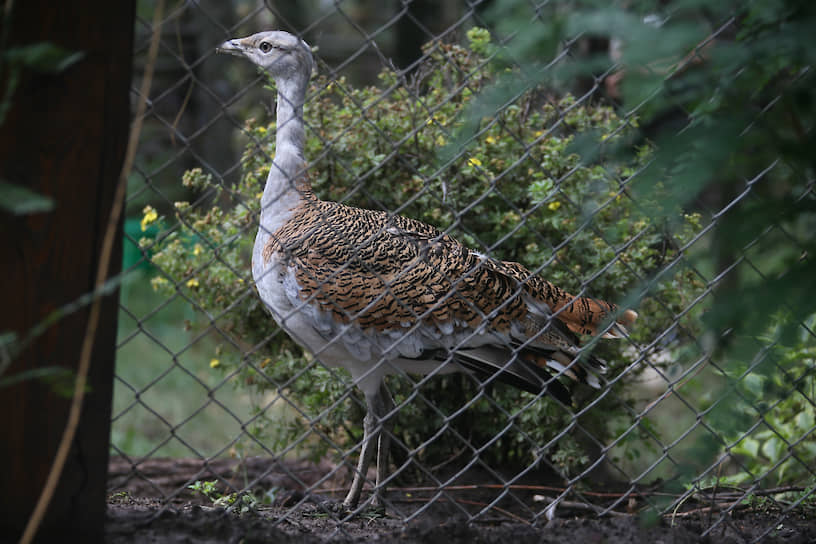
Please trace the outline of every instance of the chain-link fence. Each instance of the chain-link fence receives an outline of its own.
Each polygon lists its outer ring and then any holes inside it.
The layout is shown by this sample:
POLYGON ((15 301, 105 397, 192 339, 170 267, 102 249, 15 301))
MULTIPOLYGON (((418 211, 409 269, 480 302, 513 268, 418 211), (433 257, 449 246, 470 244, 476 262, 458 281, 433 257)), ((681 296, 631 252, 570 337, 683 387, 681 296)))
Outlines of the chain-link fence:
MULTIPOLYGON (((752 278, 786 278, 788 260, 767 256, 783 245, 807 261, 807 223, 771 219, 763 228, 734 234, 725 227, 730 214, 758 208, 773 191, 789 191, 794 201, 809 206, 813 192, 779 180, 804 174, 778 160, 759 165, 741 179, 701 188, 678 174, 679 192, 655 182, 653 168, 663 160, 651 137, 665 130, 682 136, 697 112, 679 107, 638 127, 659 92, 682 94, 671 78, 705 67, 715 43, 732 43, 742 27, 734 17, 708 23, 692 54, 667 68, 653 62, 640 71, 618 65, 626 41, 578 33, 548 49, 546 10, 553 6, 508 2, 236 2, 139 3, 132 100, 147 100, 138 158, 129 186, 113 430, 111 487, 174 504, 195 498, 238 509, 257 509, 284 523, 305 511, 343 521, 366 510, 377 475, 367 472, 361 504, 351 515, 322 501, 343 498, 357 470, 367 405, 352 376, 320 359, 331 351, 306 353, 275 324, 258 297, 249 263, 265 185, 275 154, 274 86, 250 62, 214 52, 221 42, 271 28, 289 29, 311 45, 316 65, 302 112, 308 175, 319 198, 422 220, 473 249, 480 258, 459 277, 447 277, 453 288, 441 299, 455 298, 487 258, 514 261, 578 297, 608 300, 640 313, 630 330, 605 329, 620 338, 598 340, 583 335, 585 350, 549 367, 550 379, 571 387, 570 397, 528 392, 502 383, 527 346, 514 346, 493 373, 445 373, 462 361, 447 353, 427 375, 396 369, 388 381, 396 407, 380 428, 392 442, 383 489, 388 518, 403 521, 441 512, 475 522, 506 521, 542 524, 555 517, 577 514, 703 520, 703 535, 728 529, 751 540, 779 530, 792 513, 813 502, 815 389, 813 318, 794 313, 793 333, 783 339, 778 315, 769 315, 763 335, 733 343, 727 329, 702 324, 723 305, 737 305, 722 294, 752 278), (625 87, 647 74, 668 83, 626 112, 618 104, 625 87), (763 527, 747 533, 739 514, 764 508, 763 527), (583 371, 589 351, 609 366, 605 374, 583 371), (147 66, 154 68, 149 94, 139 95, 147 66), (569 68, 599 59, 589 74, 569 68), (531 51, 542 58, 534 66, 523 60, 531 51), (697 198, 683 201, 677 194, 687 190, 697 198)), ((338 322, 354 325, 365 301, 327 309, 338 322)), ((360 222, 339 233, 359 242, 351 259, 366 251, 368 224, 360 222)), ((408 328, 431 317, 415 310, 409 293, 400 307, 408 328)), ((325 285, 318 280, 311 303, 338 286, 339 271, 329 271, 325 285)), ((536 280, 522 272, 504 299, 515 299, 536 280)), ((398 279, 373 275, 361 292, 379 280, 386 297, 398 279)), ((758 119, 786 96, 758 102, 758 119)), ((365 335, 335 342, 365 345, 365 335)), ((659 15, 646 15, 646 24, 660 27, 659 15)), ((433 239, 422 257, 433 260, 433 239)), ((551 319, 566 319, 568 305, 551 319)), ((387 348, 378 365, 390 365, 387 348)))

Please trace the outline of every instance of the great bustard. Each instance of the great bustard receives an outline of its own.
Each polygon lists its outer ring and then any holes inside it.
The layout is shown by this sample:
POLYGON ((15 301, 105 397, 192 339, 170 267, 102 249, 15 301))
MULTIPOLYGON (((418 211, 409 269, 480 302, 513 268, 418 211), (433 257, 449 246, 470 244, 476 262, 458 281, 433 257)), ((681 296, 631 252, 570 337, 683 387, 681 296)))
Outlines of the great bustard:
POLYGON ((356 471, 344 507, 354 508, 359 500, 370 461, 377 444, 377 466, 372 505, 380 506, 386 481, 389 444, 388 420, 395 408, 383 380, 387 374, 468 371, 482 378, 493 377, 535 394, 545 391, 565 403, 571 403, 568 389, 555 378, 564 375, 599 388, 597 373, 605 371, 603 362, 589 354, 581 354, 576 333, 619 337, 638 317, 631 309, 619 313, 613 304, 587 298, 575 297, 530 272, 518 263, 498 261, 471 250, 433 227, 411 219, 320 200, 312 193, 306 170, 302 108, 314 63, 307 43, 284 31, 270 31, 224 42, 218 50, 246 58, 270 73, 277 83, 277 129, 275 155, 261 200, 260 224, 252 253, 252 273, 259 295, 278 324, 326 365, 346 367, 364 394, 367 405, 363 441, 356 471), (612 315, 617 321, 604 331, 598 329, 612 315))

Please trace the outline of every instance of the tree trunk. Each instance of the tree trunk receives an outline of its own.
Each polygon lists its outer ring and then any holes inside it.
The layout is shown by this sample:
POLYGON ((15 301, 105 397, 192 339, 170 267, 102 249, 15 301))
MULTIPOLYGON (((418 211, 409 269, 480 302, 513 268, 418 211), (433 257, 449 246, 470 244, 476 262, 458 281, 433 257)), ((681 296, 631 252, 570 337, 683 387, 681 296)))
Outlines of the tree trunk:
MULTIPOLYGON (((15 216, 0 208, 0 252, 4 279, 0 284, 0 331, 12 331, 21 338, 52 312, 93 289, 101 247, 127 143, 134 7, 133 1, 30 0, 14 3, 11 14, 5 13, 2 24, 7 26, 2 50, 47 41, 71 51, 82 51, 83 58, 58 74, 22 69, 17 89, 10 98, 10 108, 0 130, 0 178, 51 198, 56 206, 50 212, 15 216)), ((94 346, 80 424, 59 483, 37 536, 38 541, 102 541, 103 535, 118 292, 105 296, 94 346)), ((0 541, 17 541, 43 489, 66 423, 71 400, 41 380, 29 379, 0 389, 0 437, 0 541)), ((89 312, 86 307, 55 322, 18 354, 0 379, 45 367, 61 366, 75 376, 89 312)), ((109 274, 119 273, 121 262, 121 230, 117 234, 109 274)), ((9 79, 9 65, 3 64, 0 85, 4 93, 9 79)))

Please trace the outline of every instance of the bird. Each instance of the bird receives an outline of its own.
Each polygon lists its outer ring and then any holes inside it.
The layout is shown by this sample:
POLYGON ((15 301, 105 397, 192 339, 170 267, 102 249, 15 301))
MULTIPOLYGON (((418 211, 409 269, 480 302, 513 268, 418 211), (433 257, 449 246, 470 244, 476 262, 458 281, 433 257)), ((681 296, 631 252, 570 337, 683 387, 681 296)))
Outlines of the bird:
POLYGON ((252 275, 259 297, 280 328, 328 367, 346 367, 365 399, 366 411, 358 461, 343 506, 349 512, 358 507, 369 466, 376 450, 376 474, 370 501, 371 508, 384 508, 384 495, 387 484, 391 421, 398 411, 384 382, 386 375, 467 372, 486 382, 500 381, 537 395, 546 394, 569 406, 571 394, 562 378, 600 388, 606 363, 581 348, 580 335, 624 338, 639 315, 602 300, 574 296, 517 263, 495 259, 462 245, 456 238, 424 222, 378 210, 363 209, 319 199, 312 190, 304 149, 305 133, 303 107, 315 63, 308 43, 285 31, 271 30, 223 42, 216 51, 246 58, 274 78, 277 91, 275 152, 261 198, 259 223, 251 258, 252 275))

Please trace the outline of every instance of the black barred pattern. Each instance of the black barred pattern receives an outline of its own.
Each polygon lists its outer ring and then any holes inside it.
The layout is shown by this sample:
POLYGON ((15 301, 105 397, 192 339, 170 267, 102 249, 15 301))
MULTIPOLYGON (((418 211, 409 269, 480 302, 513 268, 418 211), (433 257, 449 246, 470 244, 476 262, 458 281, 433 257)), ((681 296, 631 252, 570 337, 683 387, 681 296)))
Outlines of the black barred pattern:
POLYGON ((512 323, 522 323, 532 337, 547 324, 531 319, 521 293, 525 292, 558 313, 558 319, 576 333, 595 334, 602 319, 617 309, 611 303, 584 298, 577 298, 537 276, 533 276, 521 264, 488 259, 470 251, 455 239, 426 224, 411 219, 319 200, 307 191, 306 197, 289 222, 272 236, 264 252, 267 263, 273 253, 281 252, 285 265, 294 267, 303 300, 316 302, 337 320, 344 323, 355 322, 364 329, 391 330, 411 326, 419 320, 448 328, 452 325, 475 328, 485 320, 490 327, 500 332, 508 332, 512 323))

